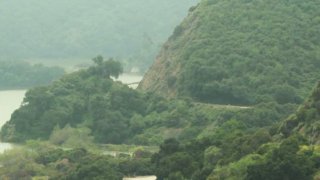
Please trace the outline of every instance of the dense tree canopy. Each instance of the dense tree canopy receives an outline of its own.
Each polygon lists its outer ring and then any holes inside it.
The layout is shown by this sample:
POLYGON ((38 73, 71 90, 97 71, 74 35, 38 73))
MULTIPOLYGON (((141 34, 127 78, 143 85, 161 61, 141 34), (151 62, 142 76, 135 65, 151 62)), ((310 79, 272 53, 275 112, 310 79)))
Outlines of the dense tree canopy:
POLYGON ((250 180, 257 180, 255 179, 267 180, 271 179, 278 180, 288 179, 293 180, 302 180, 300 179, 308 180, 312 180, 315 172, 319 167, 317 163, 319 156, 312 150, 308 152, 299 153, 299 143, 296 138, 292 137, 282 142, 279 148, 274 150, 266 159, 264 162, 255 164, 251 166, 249 166, 248 171, 247 179, 250 180))
POLYGON ((120 170, 118 160, 111 157, 91 153, 84 149, 75 149, 67 151, 60 149, 55 149, 51 147, 46 147, 43 149, 38 151, 32 152, 30 150, 22 149, 16 149, 10 152, 0 155, 0 161, 6 168, 0 167, 0 178, 3 179, 62 179, 76 180, 81 179, 87 180, 92 179, 102 180, 106 179, 115 180, 121 180, 124 175, 120 170))
POLYGON ((319 83, 304 105, 299 108, 296 113, 292 115, 287 119, 272 128, 250 129, 244 124, 237 120, 231 120, 222 124, 211 132, 209 136, 195 140, 189 140, 183 143, 179 141, 172 139, 165 141, 160 147, 160 151, 153 156, 152 162, 156 168, 155 172, 160 179, 164 179, 174 177, 178 177, 182 179, 197 179, 201 180, 230 179, 267 180, 271 179, 278 180, 289 179, 298 180, 303 179, 308 180, 315 179, 320 170, 320 161, 319 135, 317 129, 318 113, 314 109, 319 99, 319 83), (176 164, 180 162, 181 154, 190 159, 189 166, 179 166, 176 164), (187 174, 183 169, 189 168, 187 174))
POLYGON ((81 123, 86 123, 89 128, 95 129, 93 132, 100 141, 107 142, 112 138, 112 142, 119 142, 126 135, 126 131, 118 133, 121 128, 126 128, 130 117, 135 112, 142 114, 144 111, 144 104, 140 94, 125 86, 117 83, 114 83, 110 76, 118 76, 122 71, 121 65, 117 62, 112 60, 104 61, 102 57, 98 56, 94 60, 96 64, 88 69, 67 75, 48 86, 36 87, 27 92, 22 107, 12 115, 12 121, 9 121, 3 128, 3 134, 6 134, 7 140, 19 140, 31 138, 48 138, 50 134, 55 126, 63 127, 68 124, 75 126, 81 123), (11 133, 15 133, 13 137, 10 136, 11 133), (110 137, 106 140, 104 136, 110 137), (123 108, 119 109, 123 104, 123 108))

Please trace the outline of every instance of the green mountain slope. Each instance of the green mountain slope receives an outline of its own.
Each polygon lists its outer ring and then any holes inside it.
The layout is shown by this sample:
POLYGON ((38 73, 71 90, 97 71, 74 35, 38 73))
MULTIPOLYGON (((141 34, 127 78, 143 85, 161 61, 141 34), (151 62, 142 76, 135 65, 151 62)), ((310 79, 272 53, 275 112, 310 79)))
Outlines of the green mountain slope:
POLYGON ((188 96, 198 100, 216 103, 231 104, 255 104, 260 102, 275 101, 281 104, 288 103, 298 103, 307 96, 313 85, 320 77, 318 70, 320 66, 320 11, 319 13, 320 3, 316 0, 305 1, 289 0, 256 1, 250 0, 204 0, 195 8, 191 9, 189 15, 181 25, 176 28, 173 34, 163 47, 155 62, 139 86, 141 90, 156 92, 170 97, 183 96, 188 96))

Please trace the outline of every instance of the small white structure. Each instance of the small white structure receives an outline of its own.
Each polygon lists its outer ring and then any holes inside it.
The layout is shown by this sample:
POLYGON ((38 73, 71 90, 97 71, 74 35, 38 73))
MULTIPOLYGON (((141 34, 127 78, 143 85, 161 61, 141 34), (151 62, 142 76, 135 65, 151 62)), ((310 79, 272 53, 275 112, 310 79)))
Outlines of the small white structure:
POLYGON ((155 180, 158 178, 155 176, 138 176, 136 177, 126 177, 122 179, 124 180, 155 180))

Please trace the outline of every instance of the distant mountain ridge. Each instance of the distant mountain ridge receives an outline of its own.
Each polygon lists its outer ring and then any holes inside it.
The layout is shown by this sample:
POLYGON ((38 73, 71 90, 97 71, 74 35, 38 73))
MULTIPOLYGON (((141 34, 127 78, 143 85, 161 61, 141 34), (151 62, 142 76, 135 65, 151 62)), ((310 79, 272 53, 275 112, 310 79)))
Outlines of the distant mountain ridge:
POLYGON ((134 57, 139 58, 139 65, 150 64, 156 51, 158 50, 158 46, 162 44, 170 34, 174 28, 185 16, 189 7, 197 3, 198 0, 184 0, 182 4, 180 0, 165 0, 161 1, 153 0, 95 0, 91 1, 81 0, 55 1, 45 0, 40 1, 36 0, 6 0, 0 2, 0 26, 1 30, 0 35, 1 39, 0 46, 0 59, 10 60, 13 59, 31 59, 35 58, 40 59, 87 59, 95 56, 99 54, 109 57, 114 57, 125 58, 134 57))
POLYGON ((24 62, 14 61, 0 61, 0 90, 24 89, 27 89, 32 87, 39 86, 47 85, 64 75, 65 71, 61 68, 57 67, 50 67, 39 64, 32 65, 28 63, 24 62))
POLYGON ((320 3, 315 0, 307 1, 285 0, 260 1, 244 0, 202 0, 197 7, 191 8, 188 16, 175 30, 173 34, 163 47, 153 65, 146 74, 139 88, 145 91, 155 92, 170 97, 187 96, 199 101, 223 104, 256 104, 262 102, 275 101, 280 104, 293 103, 301 103, 307 96, 314 84, 320 77, 318 70, 320 66, 320 11, 319 13, 320 3))

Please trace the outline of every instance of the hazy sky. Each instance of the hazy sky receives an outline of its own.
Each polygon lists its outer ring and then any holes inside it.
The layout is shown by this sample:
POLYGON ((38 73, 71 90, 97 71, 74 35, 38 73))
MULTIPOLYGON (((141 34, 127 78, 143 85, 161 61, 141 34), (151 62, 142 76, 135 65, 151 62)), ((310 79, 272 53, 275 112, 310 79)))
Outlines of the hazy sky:
POLYGON ((178 25, 187 14, 188 10, 191 6, 196 4, 197 0, 107 0, 54 0, 4 0, 0 2, 0 53, 3 58, 67 58, 92 57, 98 54, 113 56, 128 56, 136 53, 146 46, 147 40, 150 39, 155 43, 160 44, 166 40, 173 30, 176 25, 178 25))

